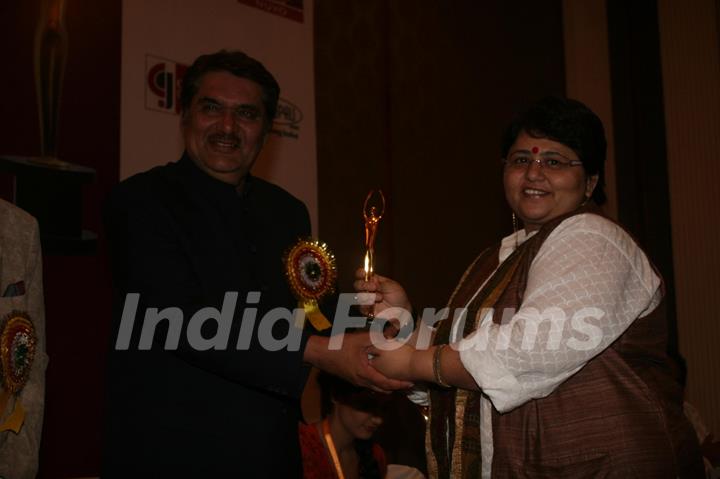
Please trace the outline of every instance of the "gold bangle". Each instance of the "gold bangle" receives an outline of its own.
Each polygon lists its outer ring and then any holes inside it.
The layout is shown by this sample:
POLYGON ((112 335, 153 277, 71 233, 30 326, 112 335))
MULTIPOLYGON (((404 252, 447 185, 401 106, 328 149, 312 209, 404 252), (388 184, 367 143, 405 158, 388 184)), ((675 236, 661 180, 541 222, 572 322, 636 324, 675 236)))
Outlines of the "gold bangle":
POLYGON ((439 385, 445 388, 449 388, 452 386, 445 382, 441 376, 440 372, 441 360, 441 355, 442 351, 448 344, 443 344, 438 346, 437 346, 433 354, 433 371, 435 382, 439 385))

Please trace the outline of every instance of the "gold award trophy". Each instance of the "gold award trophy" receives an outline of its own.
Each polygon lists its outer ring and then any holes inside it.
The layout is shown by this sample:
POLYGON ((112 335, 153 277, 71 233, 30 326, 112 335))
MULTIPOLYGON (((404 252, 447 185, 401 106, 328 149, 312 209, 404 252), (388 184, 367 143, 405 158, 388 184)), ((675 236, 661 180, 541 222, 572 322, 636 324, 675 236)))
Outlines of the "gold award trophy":
POLYGON ((374 244, 378 225, 380 220, 384 214, 385 208, 385 199, 381 190, 371 190, 368 194, 364 202, 363 213, 365 228, 365 251, 364 263, 365 281, 371 280, 374 270, 374 244))

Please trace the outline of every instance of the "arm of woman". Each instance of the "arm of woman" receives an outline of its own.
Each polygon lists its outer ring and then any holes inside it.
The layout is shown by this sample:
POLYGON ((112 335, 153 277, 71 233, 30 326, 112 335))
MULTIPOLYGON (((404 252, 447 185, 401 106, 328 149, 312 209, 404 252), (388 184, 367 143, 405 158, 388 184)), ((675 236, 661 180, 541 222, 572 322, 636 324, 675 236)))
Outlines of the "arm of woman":
MULTIPOLYGON (((433 364, 436 347, 427 347, 432 343, 433 327, 419 320, 413 332, 406 340, 398 339, 376 339, 373 346, 367 351, 374 356, 371 362, 373 367, 389 378, 414 382, 436 382, 433 364)), ((370 295, 365 298, 369 304, 362 308, 363 313, 381 317, 396 307, 403 311, 411 312, 410 302, 402 286, 394 280, 376 274, 370 281, 364 281, 364 270, 361 268, 356 271, 355 289, 358 293, 370 295)), ((463 366, 458 351, 445 347, 438 361, 441 377, 450 384, 467 389, 479 389, 473 378, 463 366)))
MULTIPOLYGON (((414 382, 437 383, 436 370, 444 382, 453 386, 473 390, 479 389, 473 377, 465 368, 456 349, 448 347, 444 347, 434 367, 436 346, 430 346, 434 332, 433 327, 419 320, 413 332, 407 340, 397 339, 375 339, 373 346, 367 351, 374 356, 371 362, 373 367, 389 378, 414 382)), ((359 299, 367 304, 360 309, 364 313, 380 317, 397 308, 408 312, 412 310, 410 301, 402 286, 392 279, 376 274, 368 281, 364 281, 364 270, 360 267, 356 272, 356 280, 353 285, 359 295, 367 295, 359 299)))
POLYGON ((652 311, 661 299, 661 282, 644 254, 627 234, 611 222, 594 215, 581 215, 567 220, 553 232, 541 249, 532 265, 523 303, 518 311, 503 325, 493 324, 491 311, 482 321, 479 328, 463 340, 443 348, 437 360, 435 353, 437 346, 426 349, 417 349, 391 341, 376 346, 371 352, 377 355, 372 361, 374 367, 391 377, 412 381, 439 382, 470 390, 483 389, 500 412, 508 411, 531 399, 546 396, 619 337, 635 319, 652 311))
POLYGON ((477 330, 458 344, 460 361, 500 412, 508 411, 532 399, 547 396, 559 385, 614 342, 636 319, 649 313, 659 304, 661 297, 661 282, 645 255, 627 234, 618 226, 599 216, 587 214, 569 218, 556 228, 542 246, 531 266, 523 301, 518 311, 502 325, 495 324, 487 315, 477 330))
POLYGON ((387 376, 395 379, 416 382, 436 383, 445 386, 449 385, 467 390, 480 390, 473 377, 465 368, 460 358, 459 352, 451 347, 446 346, 439 350, 440 346, 433 346, 429 348, 416 349, 410 345, 397 340, 388 340, 376 344, 368 350, 374 356, 371 361, 373 366, 387 376))

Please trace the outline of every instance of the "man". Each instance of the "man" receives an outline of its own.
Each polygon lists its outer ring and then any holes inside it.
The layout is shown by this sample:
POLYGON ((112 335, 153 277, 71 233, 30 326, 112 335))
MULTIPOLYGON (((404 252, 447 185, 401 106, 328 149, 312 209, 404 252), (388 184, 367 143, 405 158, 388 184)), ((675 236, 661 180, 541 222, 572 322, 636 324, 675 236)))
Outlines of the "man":
MULTIPOLYGON (((181 160, 126 179, 113 193, 109 206, 108 224, 112 242, 119 319, 109 365, 109 401, 107 439, 103 477, 175 476, 220 477, 295 477, 301 474, 297 429, 300 396, 310 364, 342 376, 355 383, 386 389, 404 388, 408 384, 389 380, 370 367, 365 349, 369 342, 367 335, 347 335, 342 350, 329 350, 327 338, 302 333, 297 348, 268 348, 262 337, 262 317, 297 306, 284 276, 282 255, 299 238, 310 235, 309 217, 305 205, 285 191, 248 173, 266 140, 277 106, 279 87, 272 75, 257 61, 240 52, 223 51, 199 57, 184 75, 181 97, 182 113, 181 127, 186 151, 181 160), (152 343, 143 332, 148 322, 156 328, 152 343), (199 321, 203 314, 215 314, 217 320, 199 321)), ((294 336, 289 321, 276 321, 271 331, 274 339, 294 336)))
POLYGON ((0 199, 0 295, 0 338, 2 342, 0 349, 0 476, 9 479, 28 479, 36 477, 43 420, 45 381, 45 372, 48 360, 45 351, 45 326, 41 252, 39 231, 37 221, 30 214, 0 199))

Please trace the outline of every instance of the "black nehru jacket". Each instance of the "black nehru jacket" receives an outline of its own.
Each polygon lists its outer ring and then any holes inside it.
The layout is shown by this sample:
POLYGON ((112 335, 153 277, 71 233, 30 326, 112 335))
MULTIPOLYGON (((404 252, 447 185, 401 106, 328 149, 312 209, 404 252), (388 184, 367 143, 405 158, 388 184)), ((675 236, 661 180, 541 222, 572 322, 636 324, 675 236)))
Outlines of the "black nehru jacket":
MULTIPOLYGON (((265 313, 274 308, 294 309, 297 305, 284 276, 283 253, 300 238, 310 235, 309 215, 304 204, 279 187, 255 177, 248 177, 241 194, 234 187, 211 177, 198 168, 186 154, 178 161, 134 176, 121 183, 112 194, 105 214, 112 250, 114 285, 116 295, 115 324, 108 369, 108 398, 103 477, 300 477, 301 471, 297 429, 300 396, 309 370, 301 358, 308 337, 303 333, 299 351, 280 350, 269 351, 258 344, 257 327, 265 313), (194 312, 209 306, 220 310, 227 292, 239 293, 227 349, 199 351, 189 346, 185 330, 194 312), (164 349, 169 321, 160 321, 150 350, 139 350, 138 344, 147 308, 171 308, 181 309, 184 321, 177 350, 164 349), (130 344, 126 350, 116 350, 115 343, 125 298, 127 293, 140 293, 130 344), (236 346, 249 292, 260 292, 259 303, 248 305, 257 309, 254 333, 249 347, 239 351, 236 346)), ((202 331, 203 338, 213 338, 218 331, 216 321, 205 321, 202 331)), ((286 338, 288 331, 287 321, 277 321, 272 332, 275 338, 286 338)))

